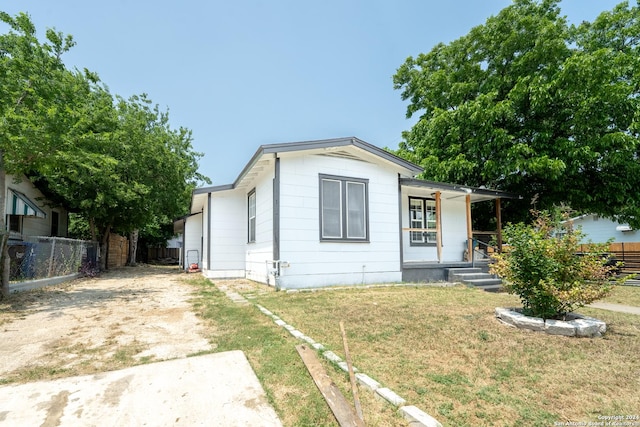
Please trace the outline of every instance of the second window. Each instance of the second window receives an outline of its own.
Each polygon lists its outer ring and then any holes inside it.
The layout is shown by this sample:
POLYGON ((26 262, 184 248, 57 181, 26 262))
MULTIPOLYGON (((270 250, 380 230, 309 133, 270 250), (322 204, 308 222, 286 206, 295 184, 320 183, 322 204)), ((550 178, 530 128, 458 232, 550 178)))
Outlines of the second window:
POLYGON ((436 245, 436 212, 435 201, 430 199, 409 197, 410 226, 410 244, 418 246, 421 245, 436 245))

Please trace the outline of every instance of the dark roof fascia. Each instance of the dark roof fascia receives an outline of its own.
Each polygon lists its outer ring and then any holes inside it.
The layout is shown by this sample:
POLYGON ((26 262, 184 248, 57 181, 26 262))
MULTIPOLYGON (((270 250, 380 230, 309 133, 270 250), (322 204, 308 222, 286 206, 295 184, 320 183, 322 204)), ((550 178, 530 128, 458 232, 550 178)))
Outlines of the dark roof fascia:
POLYGON ((192 195, 204 194, 222 191, 231 190, 235 188, 235 182, 234 184, 230 184, 214 186, 198 188, 194 190, 193 191, 192 195))
POLYGON ((203 212, 194 212, 196 213, 191 213, 178 217, 173 220, 173 222, 175 222, 179 221, 184 220, 192 216, 198 215, 202 213, 203 212))
POLYGON ((379 157, 405 168, 415 173, 419 173, 423 172, 423 168, 389 152, 355 137, 347 137, 343 138, 297 142, 291 143, 271 144, 262 146, 263 152, 270 153, 298 151, 348 146, 354 146, 379 157))
MULTIPOLYGON (((373 145, 354 137, 341 138, 272 144, 261 145, 232 184, 213 186, 195 189, 192 195, 204 194, 235 189, 247 173, 264 154, 269 154, 348 146, 354 146, 407 169, 417 174, 424 171, 421 167, 373 145)), ((522 196, 498 190, 487 189, 411 178, 401 178, 401 185, 420 187, 426 187, 499 198, 514 199, 522 199, 522 196)))
POLYGON ((415 164, 355 137, 345 137, 330 139, 305 141, 284 143, 268 144, 260 146, 255 154, 236 180, 235 185, 239 182, 258 159, 264 154, 271 154, 300 151, 338 147, 354 146, 363 150, 407 169, 417 174, 423 172, 423 168, 415 164))
POLYGON ((359 138, 353 138, 353 145, 371 153, 379 156, 386 160, 408 169, 417 174, 424 172, 424 169, 418 165, 406 160, 387 151, 377 147, 358 139, 359 138))
POLYGON ((454 191, 464 193, 495 197, 495 198, 518 199, 522 199, 522 196, 519 195, 498 190, 486 189, 460 185, 410 178, 402 178, 400 181, 402 185, 417 187, 423 187, 434 188, 449 191, 454 191))
POLYGON ((264 154, 271 154, 327 148, 349 146, 354 146, 407 169, 417 174, 423 172, 423 168, 415 164, 355 137, 340 138, 295 142, 269 144, 261 145, 243 169, 236 179, 233 184, 199 188, 193 191, 193 195, 210 193, 235 189, 239 183, 248 172, 264 154))
POLYGON ((234 184, 230 184, 226 185, 223 185, 197 188, 192 191, 192 195, 190 204, 189 209, 191 211, 193 207, 194 200, 194 196, 202 194, 206 194, 211 193, 222 191, 231 190, 235 188, 234 184))
POLYGON ((197 215, 202 214, 202 212, 194 212, 196 213, 192 213, 184 215, 180 217, 176 218, 172 221, 174 233, 176 232, 176 226, 180 225, 181 223, 183 227, 185 223, 187 218, 197 215))

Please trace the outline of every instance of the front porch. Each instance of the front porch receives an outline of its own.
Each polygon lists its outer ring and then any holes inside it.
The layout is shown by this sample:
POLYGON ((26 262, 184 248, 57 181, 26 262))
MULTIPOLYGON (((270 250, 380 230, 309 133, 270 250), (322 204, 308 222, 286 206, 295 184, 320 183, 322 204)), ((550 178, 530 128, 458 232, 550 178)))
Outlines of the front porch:
POLYGON ((407 261, 402 263, 402 282, 432 282, 449 281, 449 269, 478 268, 484 273, 488 273, 489 269, 489 260, 479 260, 474 262, 467 261, 449 262, 445 262, 441 263, 436 261, 407 261))

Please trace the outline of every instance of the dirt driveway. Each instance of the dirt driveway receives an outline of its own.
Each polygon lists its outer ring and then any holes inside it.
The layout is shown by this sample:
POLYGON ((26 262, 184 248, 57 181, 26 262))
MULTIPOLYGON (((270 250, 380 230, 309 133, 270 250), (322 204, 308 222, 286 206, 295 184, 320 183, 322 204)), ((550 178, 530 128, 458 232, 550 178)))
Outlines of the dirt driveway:
POLYGON ((195 288, 181 280, 187 276, 175 267, 138 266, 114 270, 103 274, 98 278, 88 278, 29 292, 13 295, 9 301, 0 301, 0 382, 21 382, 92 373, 122 368, 141 362, 176 358, 212 349, 204 330, 189 301, 195 288))

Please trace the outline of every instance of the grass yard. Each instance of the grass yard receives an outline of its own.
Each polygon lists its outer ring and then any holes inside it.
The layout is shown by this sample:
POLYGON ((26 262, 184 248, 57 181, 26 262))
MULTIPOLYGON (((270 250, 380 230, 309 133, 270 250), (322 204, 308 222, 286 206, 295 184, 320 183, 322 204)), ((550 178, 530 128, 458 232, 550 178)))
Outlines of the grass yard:
MULTIPOLYGON (((337 422, 313 381, 295 348, 300 342, 262 313, 254 305, 239 305, 234 303, 206 279, 199 278, 188 281, 200 287, 199 295, 192 301, 199 316, 208 321, 211 334, 209 338, 216 346, 215 351, 240 350, 244 351, 252 367, 264 388, 269 401, 274 407, 284 425, 288 427, 337 426, 337 422)), ((361 394, 362 405, 370 411, 365 415, 368 427, 383 426, 406 426, 407 422, 399 416, 390 406, 374 398, 373 394, 361 394)), ((344 395, 351 400, 350 387, 347 376, 322 359, 322 362, 331 378, 341 389, 344 395)), ((286 297, 284 292, 276 295, 286 297)))
MULTIPOLYGON (((488 293, 464 287, 445 288, 431 287, 382 287, 378 288, 289 293, 266 292, 256 294, 254 301, 266 307, 287 322, 344 358, 339 327, 339 320, 345 321, 352 361, 356 367, 448 426, 549 426, 558 421, 588 422, 598 420, 598 415, 635 415, 640 405, 640 316, 585 308, 579 312, 605 320, 610 328, 602 339, 581 339, 547 335, 520 330, 500 324, 493 316, 495 306, 519 306, 518 298, 512 295, 488 293)), ((282 414, 292 410, 305 413, 296 420, 309 420, 309 423, 293 421, 286 425, 323 425, 322 404, 310 382, 299 378, 304 368, 284 330, 274 330, 270 319, 253 316, 254 307, 245 307, 247 319, 230 321, 219 315, 236 317, 237 308, 223 308, 224 301, 217 301, 210 316, 218 317, 217 324, 232 328, 243 325, 238 335, 248 335, 243 346, 276 407, 282 414), (275 351, 281 357, 264 363, 263 354, 275 351)), ((609 302, 638 301, 640 288, 615 290, 609 302)), ((223 349, 237 348, 239 337, 231 345, 217 339, 223 349)), ((367 402, 362 404, 366 415, 380 410, 368 407, 367 402)), ((375 425, 394 425, 398 420, 391 418, 375 425)), ((346 374, 335 373, 346 381, 346 374)), ((230 330, 220 337, 233 335, 230 330)))
POLYGON ((604 302, 627 305, 633 306, 640 307, 640 286, 616 286, 613 290, 610 296, 600 301, 604 302))

